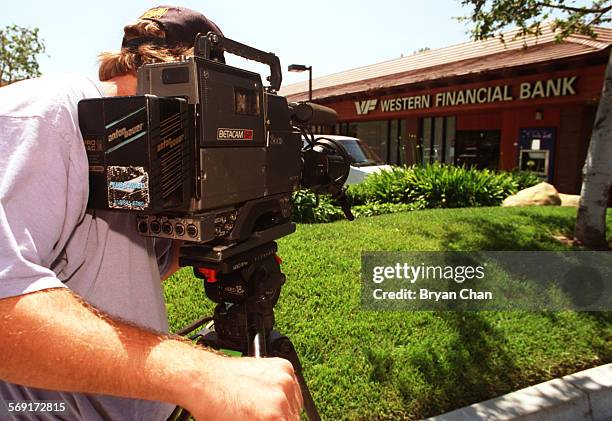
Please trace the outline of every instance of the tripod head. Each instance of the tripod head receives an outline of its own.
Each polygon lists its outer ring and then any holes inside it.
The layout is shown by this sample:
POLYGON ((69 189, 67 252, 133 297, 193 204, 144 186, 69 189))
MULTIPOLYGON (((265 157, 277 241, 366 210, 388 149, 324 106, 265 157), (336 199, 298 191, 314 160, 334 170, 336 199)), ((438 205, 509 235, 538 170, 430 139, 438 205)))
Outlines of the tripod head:
POLYGON ((201 335, 203 343, 212 347, 230 349, 249 355, 254 355, 256 349, 265 350, 267 340, 274 326, 274 308, 280 295, 281 288, 285 281, 285 277, 280 270, 280 259, 276 254, 277 246, 274 240, 295 231, 295 224, 287 223, 256 232, 245 242, 232 245, 211 247, 203 245, 190 245, 181 247, 180 266, 193 266, 195 276, 203 280, 205 293, 213 301, 217 303, 214 314, 214 331, 208 331, 201 335))

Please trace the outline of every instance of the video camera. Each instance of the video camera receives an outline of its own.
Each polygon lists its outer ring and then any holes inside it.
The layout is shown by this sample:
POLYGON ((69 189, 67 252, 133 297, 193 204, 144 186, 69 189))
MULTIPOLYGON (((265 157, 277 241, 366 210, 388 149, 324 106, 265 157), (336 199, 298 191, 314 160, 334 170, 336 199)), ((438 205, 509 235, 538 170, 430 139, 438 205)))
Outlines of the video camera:
POLYGON ((277 95, 282 76, 278 57, 210 32, 196 38, 194 56, 173 62, 144 65, 138 69, 137 96, 85 99, 79 102, 79 121, 89 161, 90 191, 88 207, 92 208, 130 211, 138 214, 137 230, 141 235, 178 239, 201 244, 235 244, 247 240, 253 233, 282 225, 287 227, 275 237, 293 232, 290 221, 292 207, 291 194, 299 188, 307 188, 317 193, 329 194, 342 204, 347 217, 351 218, 343 187, 348 174, 350 160, 342 145, 330 139, 314 141, 309 129, 313 125, 335 124, 336 114, 334 110, 312 103, 288 104, 285 98, 277 95), (234 67, 210 59, 213 48, 266 64, 270 67, 269 86, 264 87, 259 74, 234 67), (308 134, 309 145, 303 149, 302 134, 308 134))

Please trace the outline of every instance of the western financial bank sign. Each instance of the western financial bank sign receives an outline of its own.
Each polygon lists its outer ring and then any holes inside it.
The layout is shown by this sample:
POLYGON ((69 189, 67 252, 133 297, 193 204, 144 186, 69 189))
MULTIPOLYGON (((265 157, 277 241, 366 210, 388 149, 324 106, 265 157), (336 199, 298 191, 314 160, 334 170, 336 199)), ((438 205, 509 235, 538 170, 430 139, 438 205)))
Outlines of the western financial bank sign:
MULTIPOLYGON (((515 100, 511 85, 499 85, 495 86, 441 92, 434 94, 420 95, 386 99, 371 99, 355 102, 356 111, 358 115, 365 115, 378 109, 383 112, 396 112, 408 110, 424 109, 436 107, 447 107, 464 105, 511 101, 515 100)), ((517 98, 521 100, 576 95, 576 91, 574 86, 577 76, 568 77, 520 83, 517 98)))

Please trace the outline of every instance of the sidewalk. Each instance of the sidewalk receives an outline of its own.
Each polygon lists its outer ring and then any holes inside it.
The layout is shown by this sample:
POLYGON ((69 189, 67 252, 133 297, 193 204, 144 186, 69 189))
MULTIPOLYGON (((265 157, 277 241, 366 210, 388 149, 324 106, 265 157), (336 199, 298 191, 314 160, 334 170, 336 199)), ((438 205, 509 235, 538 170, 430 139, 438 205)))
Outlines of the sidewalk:
POLYGON ((555 420, 580 421, 612 421, 612 364, 607 364, 533 386, 492 399, 427 419, 430 421, 502 420, 526 420, 551 421, 555 420))

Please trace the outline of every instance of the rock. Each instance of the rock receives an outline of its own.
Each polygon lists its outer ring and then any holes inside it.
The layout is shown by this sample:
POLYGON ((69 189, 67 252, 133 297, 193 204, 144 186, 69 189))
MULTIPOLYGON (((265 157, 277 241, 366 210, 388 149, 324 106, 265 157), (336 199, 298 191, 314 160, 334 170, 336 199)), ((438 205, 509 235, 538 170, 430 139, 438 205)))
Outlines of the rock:
POLYGON ((580 196, 579 195, 575 195, 559 193, 559 196, 561 200, 561 206, 575 207, 579 207, 580 196))
POLYGON ((544 205, 560 205, 561 201, 559 194, 555 187, 545 182, 543 182, 520 191, 514 195, 508 197, 503 201, 502 206, 506 207, 521 206, 544 205))

